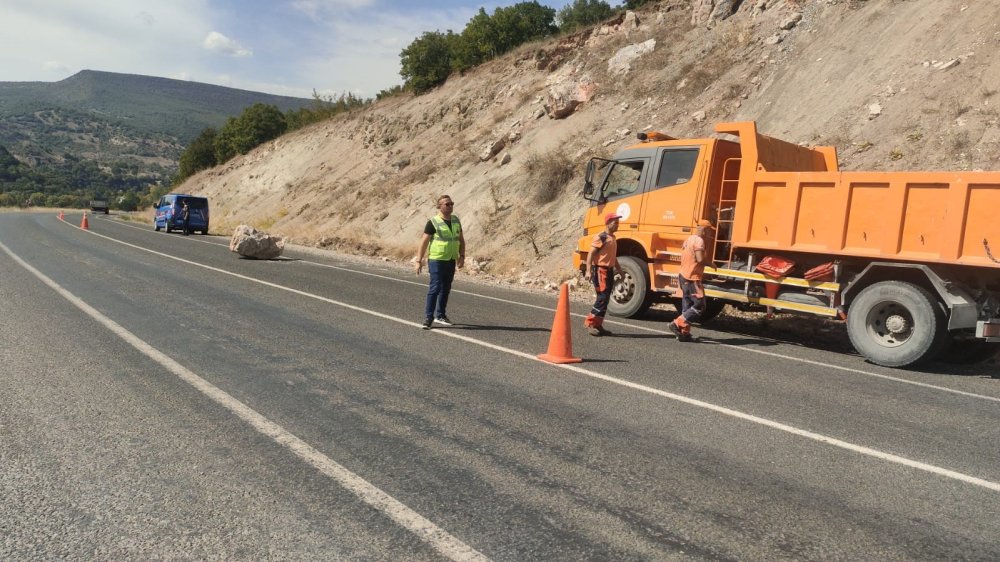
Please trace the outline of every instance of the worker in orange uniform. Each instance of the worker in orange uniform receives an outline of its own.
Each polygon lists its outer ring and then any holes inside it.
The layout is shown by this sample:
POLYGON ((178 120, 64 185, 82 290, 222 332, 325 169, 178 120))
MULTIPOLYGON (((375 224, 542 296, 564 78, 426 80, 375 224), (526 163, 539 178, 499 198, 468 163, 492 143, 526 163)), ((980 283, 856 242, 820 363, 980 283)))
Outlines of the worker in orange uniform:
POLYGON ((592 309, 584 321, 590 335, 595 336, 608 335, 612 333, 604 328, 603 324, 614 285, 615 272, 618 268, 617 253, 617 243, 614 234, 618 230, 620 215, 613 213, 605 214, 605 230, 594 236, 586 261, 585 278, 593 284, 597 295, 592 309))
POLYGON ((691 322, 696 320, 705 309, 706 303, 703 282, 704 272, 708 257, 705 238, 710 236, 714 230, 712 223, 707 220, 703 219, 698 221, 695 233, 688 237, 682 246, 681 265, 679 279, 679 283, 682 293, 682 302, 681 313, 669 326, 670 330, 676 335, 679 341, 686 342, 694 341, 691 335, 691 322))

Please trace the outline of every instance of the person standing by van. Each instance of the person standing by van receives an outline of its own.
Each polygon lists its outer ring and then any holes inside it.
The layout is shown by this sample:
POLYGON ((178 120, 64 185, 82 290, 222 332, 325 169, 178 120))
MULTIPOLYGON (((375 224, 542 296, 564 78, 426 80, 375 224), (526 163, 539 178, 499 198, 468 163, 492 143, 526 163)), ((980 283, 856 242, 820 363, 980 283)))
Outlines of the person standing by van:
POLYGON ((190 235, 190 211, 188 203, 185 199, 182 204, 181 212, 181 216, 184 235, 190 235))
POLYGON ((427 266, 430 277, 429 287, 425 305, 425 320, 421 328, 429 329, 434 322, 447 326, 453 325, 446 313, 448 299, 456 269, 464 267, 465 251, 464 234, 458 216, 453 214, 454 204, 449 195, 441 195, 437 201, 438 213, 427 221, 421 241, 416 264, 416 274, 421 274, 424 258, 427 254, 427 266))

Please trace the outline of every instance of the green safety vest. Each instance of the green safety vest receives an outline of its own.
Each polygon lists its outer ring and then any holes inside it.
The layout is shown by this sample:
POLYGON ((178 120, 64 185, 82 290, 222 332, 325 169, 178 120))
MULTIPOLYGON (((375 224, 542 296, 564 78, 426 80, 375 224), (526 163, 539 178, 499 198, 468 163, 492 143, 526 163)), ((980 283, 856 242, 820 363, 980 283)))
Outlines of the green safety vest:
POLYGON ((439 215, 435 215, 430 220, 436 231, 434 236, 430 245, 428 259, 438 261, 445 261, 456 260, 459 256, 459 243, 461 232, 461 223, 456 215, 451 215, 451 229, 445 220, 439 215))

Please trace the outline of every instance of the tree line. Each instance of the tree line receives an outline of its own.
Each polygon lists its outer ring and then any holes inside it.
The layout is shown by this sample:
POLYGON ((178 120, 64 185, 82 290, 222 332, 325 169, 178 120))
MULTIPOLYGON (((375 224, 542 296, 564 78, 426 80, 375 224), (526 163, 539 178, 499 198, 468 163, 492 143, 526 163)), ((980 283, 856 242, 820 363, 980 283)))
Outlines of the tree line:
POLYGON ((559 10, 540 5, 537 1, 520 2, 511 6, 496 8, 491 15, 482 7, 459 34, 451 30, 426 32, 401 51, 401 76, 404 80, 404 88, 419 94, 441 84, 454 72, 462 72, 508 52, 525 43, 590 26, 610 18, 621 9, 633 9, 654 0, 626 0, 618 10, 602 0, 576 0, 559 10))

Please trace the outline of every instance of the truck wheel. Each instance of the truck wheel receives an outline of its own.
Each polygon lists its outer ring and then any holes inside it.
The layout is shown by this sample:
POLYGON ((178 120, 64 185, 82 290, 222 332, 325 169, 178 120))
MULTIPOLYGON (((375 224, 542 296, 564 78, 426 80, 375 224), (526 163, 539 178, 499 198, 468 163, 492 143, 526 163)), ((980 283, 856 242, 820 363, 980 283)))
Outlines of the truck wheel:
POLYGON ((848 335, 855 349, 871 362, 879 365, 891 367, 905 367, 932 360, 943 348, 942 342, 947 340, 947 323, 944 310, 928 291, 914 284, 898 281, 883 281, 872 285, 862 290, 850 305, 847 326, 848 335))
MULTIPOLYGON (((708 323, 721 313, 726 305, 726 301, 720 299, 710 298, 706 298, 706 308, 695 321, 695 323, 703 325, 708 323)), ((680 305, 678 302, 678 312, 680 312, 680 305)))
POLYGON ((618 261, 621 274, 615 283, 609 304, 608 311, 612 315, 621 317, 632 318, 640 316, 647 311, 652 302, 648 269, 646 265, 641 259, 631 256, 619 256, 618 261))

